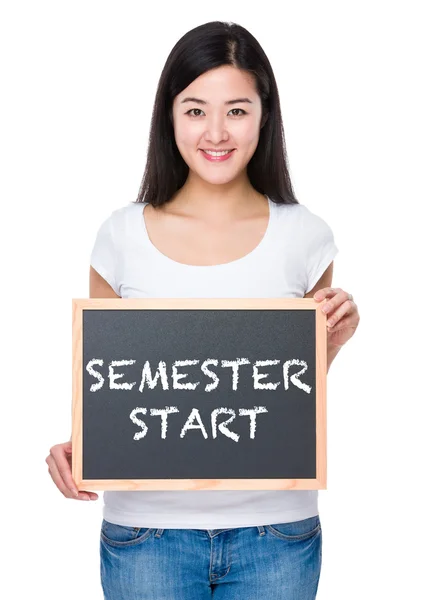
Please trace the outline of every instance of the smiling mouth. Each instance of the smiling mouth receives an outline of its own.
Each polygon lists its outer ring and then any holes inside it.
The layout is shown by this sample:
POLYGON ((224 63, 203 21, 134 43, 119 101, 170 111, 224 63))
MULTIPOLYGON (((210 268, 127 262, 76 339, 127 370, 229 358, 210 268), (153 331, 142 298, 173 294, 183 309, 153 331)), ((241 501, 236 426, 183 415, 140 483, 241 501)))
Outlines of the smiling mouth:
POLYGON ((235 150, 236 149, 220 150, 214 150, 200 149, 200 150, 208 155, 213 156, 222 156, 226 155, 231 152, 235 150))

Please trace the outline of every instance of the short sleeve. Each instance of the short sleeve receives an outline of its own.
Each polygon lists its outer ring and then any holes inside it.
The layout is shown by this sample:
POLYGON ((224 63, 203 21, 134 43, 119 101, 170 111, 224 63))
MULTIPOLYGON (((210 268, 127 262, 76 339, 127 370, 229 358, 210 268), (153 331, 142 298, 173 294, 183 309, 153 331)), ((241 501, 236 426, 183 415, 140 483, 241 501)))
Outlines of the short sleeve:
POLYGON ((329 225, 319 216, 306 209, 303 231, 306 242, 306 293, 311 291, 339 251, 335 243, 333 233, 329 225))
POLYGON ((101 225, 98 230, 91 254, 90 263, 93 268, 108 282, 118 296, 121 296, 116 277, 116 269, 117 255, 113 231, 113 213, 101 225))

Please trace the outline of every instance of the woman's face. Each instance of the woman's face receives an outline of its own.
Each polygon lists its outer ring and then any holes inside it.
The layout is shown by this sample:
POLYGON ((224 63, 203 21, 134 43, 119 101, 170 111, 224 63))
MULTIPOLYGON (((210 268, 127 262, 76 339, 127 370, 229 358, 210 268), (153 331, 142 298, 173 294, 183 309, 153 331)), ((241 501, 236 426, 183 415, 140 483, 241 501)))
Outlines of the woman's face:
POLYGON ((175 139, 180 153, 192 172, 207 182, 217 184, 227 183, 239 175, 246 167, 254 153, 259 140, 262 111, 260 98, 256 91, 253 77, 247 73, 231 66, 225 65, 209 71, 200 76, 175 97, 173 104, 173 123, 175 139), (207 155, 204 150, 232 150, 224 160, 207 155))

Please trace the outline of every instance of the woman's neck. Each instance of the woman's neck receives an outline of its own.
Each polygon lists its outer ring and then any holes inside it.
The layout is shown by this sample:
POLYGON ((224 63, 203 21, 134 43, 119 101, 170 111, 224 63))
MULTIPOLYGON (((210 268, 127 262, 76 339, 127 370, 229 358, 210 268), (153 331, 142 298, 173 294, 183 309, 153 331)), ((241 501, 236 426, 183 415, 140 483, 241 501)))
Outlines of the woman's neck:
POLYGON ((256 210, 260 210, 267 201, 264 195, 256 191, 249 181, 237 184, 223 185, 212 185, 205 182, 201 185, 191 183, 187 181, 183 187, 177 191, 166 206, 172 212, 194 215, 196 217, 204 216, 208 219, 214 217, 218 219, 228 219, 251 214, 256 210))

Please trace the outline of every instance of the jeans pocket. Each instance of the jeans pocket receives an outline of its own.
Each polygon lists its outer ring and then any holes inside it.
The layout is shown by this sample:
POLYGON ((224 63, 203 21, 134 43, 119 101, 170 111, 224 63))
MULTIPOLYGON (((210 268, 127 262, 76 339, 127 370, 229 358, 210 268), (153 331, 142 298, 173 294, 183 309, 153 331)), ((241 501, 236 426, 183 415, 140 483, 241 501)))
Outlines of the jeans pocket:
POLYGON ((155 529, 149 528, 144 528, 120 525, 109 522, 103 519, 101 529, 101 539, 107 544, 118 547, 133 546, 141 543, 148 538, 155 529))
POLYGON ((274 524, 270 525, 264 525, 264 527, 272 536, 288 541, 299 541, 307 539, 316 535, 321 531, 321 524, 319 516, 318 515, 298 521, 274 524))

